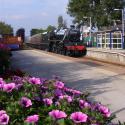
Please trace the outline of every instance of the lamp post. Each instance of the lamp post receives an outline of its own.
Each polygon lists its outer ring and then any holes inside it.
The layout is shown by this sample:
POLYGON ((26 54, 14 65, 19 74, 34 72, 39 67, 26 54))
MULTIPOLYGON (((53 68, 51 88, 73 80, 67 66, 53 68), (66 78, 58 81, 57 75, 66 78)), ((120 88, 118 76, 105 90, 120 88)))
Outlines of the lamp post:
POLYGON ((85 18, 89 18, 89 24, 90 28, 89 33, 90 35, 89 42, 91 42, 91 28, 92 24, 91 17, 82 17, 85 18))
POLYGON ((90 39, 89 39, 91 43, 91 28, 92 24, 91 21, 91 17, 89 17, 90 19, 90 39))
POLYGON ((124 22, 124 9, 113 9, 116 11, 121 11, 122 13, 122 49, 124 46, 124 25, 125 27, 124 22))

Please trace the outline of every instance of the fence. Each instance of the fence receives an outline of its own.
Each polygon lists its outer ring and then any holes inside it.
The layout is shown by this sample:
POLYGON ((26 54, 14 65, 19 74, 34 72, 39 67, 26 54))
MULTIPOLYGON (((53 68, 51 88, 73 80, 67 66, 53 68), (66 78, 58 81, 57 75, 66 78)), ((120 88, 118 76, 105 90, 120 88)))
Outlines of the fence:
POLYGON ((103 32, 98 32, 96 35, 96 43, 97 47, 102 48, 118 49, 123 49, 124 48, 123 43, 123 38, 122 31, 107 31, 103 32))

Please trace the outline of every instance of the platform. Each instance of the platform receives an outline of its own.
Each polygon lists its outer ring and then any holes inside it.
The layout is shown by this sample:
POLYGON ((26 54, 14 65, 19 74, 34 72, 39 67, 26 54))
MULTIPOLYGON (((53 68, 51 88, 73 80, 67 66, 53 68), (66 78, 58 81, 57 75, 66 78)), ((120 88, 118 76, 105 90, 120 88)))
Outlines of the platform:
POLYGON ((91 58, 105 62, 107 62, 121 65, 125 65, 125 50, 123 49, 116 50, 114 49, 109 49, 95 48, 87 48, 88 52, 87 50, 87 58, 91 58))
MULTIPOLYGON (((50 79, 54 75, 60 76, 61 80, 69 87, 85 92, 86 91, 91 93, 90 98, 91 99, 95 101, 101 102, 103 104, 109 107, 112 113, 116 114, 116 118, 114 122, 117 122, 119 119, 122 123, 123 122, 125 121, 125 74, 125 68, 118 66, 113 65, 109 65, 102 63, 97 63, 93 61, 82 58, 82 62, 80 62, 78 58, 75 58, 79 61, 75 61, 69 57, 61 56, 62 55, 53 54, 35 49, 29 49, 31 50, 13 51, 12 62, 12 67, 14 68, 18 68, 24 71, 28 74, 32 76, 43 78, 47 78, 50 79)), ((91 51, 92 53, 92 49, 91 47, 91 51)), ((94 52, 94 47, 93 50, 94 52)))

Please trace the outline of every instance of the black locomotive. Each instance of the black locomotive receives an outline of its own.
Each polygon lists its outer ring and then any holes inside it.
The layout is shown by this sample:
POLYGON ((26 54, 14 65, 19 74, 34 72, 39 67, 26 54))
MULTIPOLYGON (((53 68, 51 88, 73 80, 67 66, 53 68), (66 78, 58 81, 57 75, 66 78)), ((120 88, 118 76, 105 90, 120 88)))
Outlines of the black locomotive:
POLYGON ((43 33, 37 34, 31 37, 29 43, 35 46, 40 49, 61 54, 72 56, 85 56, 87 52, 86 46, 84 45, 83 41, 80 40, 80 35, 81 35, 79 30, 74 28, 75 27, 72 27, 68 29, 62 29, 50 32, 43 33))

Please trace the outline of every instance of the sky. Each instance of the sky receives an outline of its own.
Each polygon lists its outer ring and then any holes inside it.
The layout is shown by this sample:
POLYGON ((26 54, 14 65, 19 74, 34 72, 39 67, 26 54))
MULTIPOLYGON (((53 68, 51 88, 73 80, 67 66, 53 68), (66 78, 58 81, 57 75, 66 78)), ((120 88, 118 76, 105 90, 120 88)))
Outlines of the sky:
POLYGON ((26 36, 27 35, 31 34, 29 33, 32 28, 46 28, 48 25, 52 25, 57 26, 57 22, 59 14, 60 15, 62 15, 65 20, 66 20, 68 25, 72 24, 71 23, 72 18, 67 14, 67 8, 68 0, 0 0, 0 21, 4 21, 6 23, 11 25, 14 29, 14 31, 15 31, 20 28, 25 28, 26 32, 26 36))

